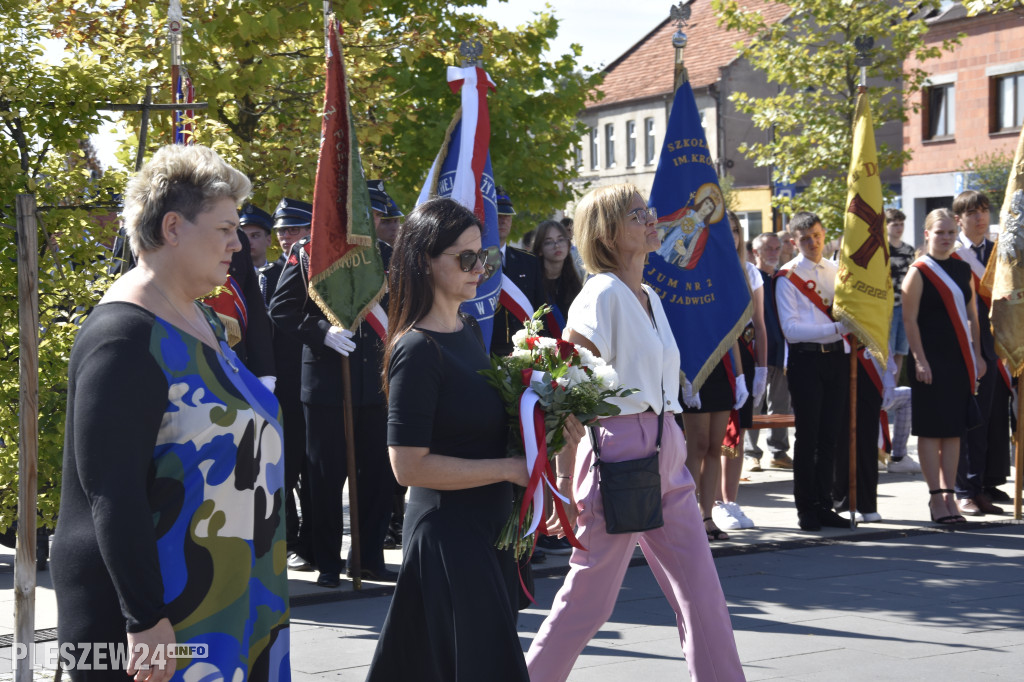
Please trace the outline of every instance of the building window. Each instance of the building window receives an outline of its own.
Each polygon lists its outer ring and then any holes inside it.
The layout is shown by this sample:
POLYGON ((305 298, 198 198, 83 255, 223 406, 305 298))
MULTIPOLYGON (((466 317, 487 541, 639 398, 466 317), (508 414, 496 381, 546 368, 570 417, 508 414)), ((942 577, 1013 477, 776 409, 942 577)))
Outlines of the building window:
POLYGON ((1024 74, 1020 73, 1004 76, 996 79, 996 124, 993 128, 993 132, 1019 130, 1024 122, 1024 74))
POLYGON ((583 150, 582 144, 574 145, 573 148, 575 167, 581 169, 584 167, 584 163, 583 150))
POLYGON ((646 118, 644 122, 645 130, 645 165, 653 165, 655 157, 655 139, 654 118, 646 118))
POLYGON ((596 127, 590 130, 590 166, 593 171, 599 168, 598 146, 598 133, 596 127))
POLYGON ((605 141, 606 153, 605 164, 606 168, 613 168, 615 165, 615 147, 614 124, 605 124, 605 141))
POLYGON ((955 134, 955 88, 954 84, 932 86, 926 89, 924 98, 925 108, 923 120, 925 124, 925 140, 952 138, 955 134))
POLYGON ((632 168, 636 166, 637 137, 635 121, 627 121, 627 167, 632 168))

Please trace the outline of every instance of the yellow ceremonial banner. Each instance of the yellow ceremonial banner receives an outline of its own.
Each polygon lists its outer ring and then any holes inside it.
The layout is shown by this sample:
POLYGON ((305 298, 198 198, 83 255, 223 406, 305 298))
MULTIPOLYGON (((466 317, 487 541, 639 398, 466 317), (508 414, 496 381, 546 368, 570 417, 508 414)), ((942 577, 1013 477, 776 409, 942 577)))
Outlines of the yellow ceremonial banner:
POLYGON ((990 257, 982 283, 983 293, 991 295, 990 320, 997 353, 1009 366, 1010 372, 1015 376, 1020 376, 1024 371, 1024 130, 1022 130, 1008 181, 1004 201, 1000 215, 1001 229, 996 245, 990 257))
POLYGON ((883 207, 883 199, 872 120, 867 96, 863 93, 858 96, 853 133, 853 148, 848 181, 848 195, 840 262, 835 284, 834 317, 847 326, 884 366, 887 362, 890 327, 894 302, 883 207))

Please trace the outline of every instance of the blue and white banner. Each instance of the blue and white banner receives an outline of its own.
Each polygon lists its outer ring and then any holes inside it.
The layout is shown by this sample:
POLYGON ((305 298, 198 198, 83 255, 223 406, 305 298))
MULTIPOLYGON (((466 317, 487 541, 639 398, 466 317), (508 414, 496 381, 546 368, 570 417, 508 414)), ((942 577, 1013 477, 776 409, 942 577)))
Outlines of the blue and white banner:
MULTIPOLYGON (((499 245, 497 218, 496 193, 489 151, 490 125, 486 94, 495 87, 483 69, 448 67, 448 83, 454 92, 461 92, 461 109, 456 114, 447 132, 439 154, 432 166, 419 196, 417 205, 435 197, 450 197, 474 212, 486 226, 481 240, 483 248, 499 245)), ((479 286, 475 298, 463 304, 462 310, 477 319, 483 333, 485 343, 489 348, 493 327, 493 320, 501 289, 501 267, 495 270, 487 269, 479 286)))
POLYGON ((728 352, 752 314, 752 299, 743 264, 739 259, 726 213, 726 207, 690 83, 685 81, 676 93, 650 197, 649 204, 657 209, 659 233, 662 237, 662 247, 650 255, 644 279, 660 296, 679 348, 683 375, 698 389, 724 354, 728 352))

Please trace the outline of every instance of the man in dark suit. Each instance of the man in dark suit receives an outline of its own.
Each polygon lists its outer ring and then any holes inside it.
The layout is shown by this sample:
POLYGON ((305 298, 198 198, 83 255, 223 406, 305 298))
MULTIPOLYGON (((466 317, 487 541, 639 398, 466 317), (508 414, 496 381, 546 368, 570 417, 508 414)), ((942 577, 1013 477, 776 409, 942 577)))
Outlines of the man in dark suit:
MULTIPOLYGON (((511 231, 513 218, 516 214, 510 196, 500 187, 496 187, 499 237, 502 260, 502 271, 526 297, 534 309, 545 303, 546 299, 541 265, 538 259, 531 253, 509 246, 507 242, 511 231)), ((523 327, 522 323, 502 306, 499 305, 495 313, 490 352, 497 355, 509 355, 512 351, 512 336, 523 327)))
MULTIPOLYGON (((286 515, 286 537, 288 556, 288 567, 293 570, 313 570, 309 559, 312 555, 311 534, 312 508, 309 498, 309 486, 306 472, 306 437, 305 420, 300 399, 300 383, 302 344, 294 335, 272 325, 272 343, 277 376, 274 392, 281 406, 285 461, 286 515)), ((284 198, 273 216, 250 204, 244 205, 240 213, 240 226, 249 238, 253 260, 263 298, 264 306, 268 306, 277 286, 285 260, 284 255, 272 262, 267 262, 266 253, 275 228, 293 242, 309 234, 311 214, 308 204, 284 198), (296 233, 289 238, 288 232, 296 233)))
MULTIPOLYGON (((383 344, 370 325, 364 321, 354 332, 332 325, 308 294, 309 238, 305 236, 292 247, 270 305, 270 317, 279 328, 293 334, 302 341, 301 400, 306 420, 307 441, 306 446, 312 508, 313 559, 320 574, 316 584, 331 588, 340 586, 340 572, 345 567, 340 555, 343 530, 343 488, 347 474, 345 450, 346 445, 342 414, 343 396, 341 356, 349 356, 351 367, 355 453, 358 470, 359 525, 362 578, 394 582, 398 575, 384 566, 383 543, 390 516, 395 482, 387 454, 386 437, 387 407, 382 394, 380 372, 383 344)), ((390 247, 378 241, 386 267, 390 258, 390 247)))
POLYGON ((979 381, 976 397, 982 418, 981 425, 968 431, 961 439, 961 447, 955 486, 956 495, 961 513, 966 516, 974 516, 1003 513, 1003 509, 993 504, 992 494, 998 495, 1005 500, 1010 496, 995 487, 1005 481, 1009 471, 1010 436, 1009 409, 1010 393, 1001 375, 989 320, 989 299, 980 293, 979 283, 994 246, 993 242, 987 238, 990 227, 990 201, 984 193, 968 190, 954 198, 953 212, 960 230, 957 247, 953 255, 971 265, 976 297, 982 356, 988 369, 979 381))

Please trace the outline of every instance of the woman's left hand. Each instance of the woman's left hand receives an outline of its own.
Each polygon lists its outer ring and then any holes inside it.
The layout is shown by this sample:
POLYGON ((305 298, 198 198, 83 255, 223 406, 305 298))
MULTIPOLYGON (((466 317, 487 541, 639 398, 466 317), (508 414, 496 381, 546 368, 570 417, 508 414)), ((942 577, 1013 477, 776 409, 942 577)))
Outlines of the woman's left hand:
POLYGON ((985 361, 981 355, 977 353, 976 357, 977 379, 979 380, 984 377, 987 371, 987 365, 985 361))
POLYGON ((566 421, 563 429, 563 433, 566 443, 566 447, 573 453, 575 453, 581 440, 586 434, 585 428, 579 420, 574 415, 570 415, 566 421))

